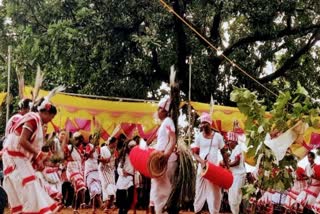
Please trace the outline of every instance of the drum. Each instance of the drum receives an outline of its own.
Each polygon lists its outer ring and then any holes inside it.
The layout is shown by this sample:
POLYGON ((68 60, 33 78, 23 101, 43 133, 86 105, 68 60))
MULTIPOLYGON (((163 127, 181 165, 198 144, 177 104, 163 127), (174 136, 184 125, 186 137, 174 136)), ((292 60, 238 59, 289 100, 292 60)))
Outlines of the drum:
POLYGON ((165 158, 164 157, 163 153, 150 148, 145 149, 141 149, 137 144, 130 152, 129 157, 133 167, 143 175, 150 178, 156 178, 161 176, 165 173, 167 166, 167 162, 165 158))
POLYGON ((224 189, 229 189, 232 185, 233 181, 233 177, 232 173, 228 170, 219 166, 217 166, 211 163, 207 162, 205 167, 202 172, 202 176, 212 182, 212 183, 221 187, 224 189))

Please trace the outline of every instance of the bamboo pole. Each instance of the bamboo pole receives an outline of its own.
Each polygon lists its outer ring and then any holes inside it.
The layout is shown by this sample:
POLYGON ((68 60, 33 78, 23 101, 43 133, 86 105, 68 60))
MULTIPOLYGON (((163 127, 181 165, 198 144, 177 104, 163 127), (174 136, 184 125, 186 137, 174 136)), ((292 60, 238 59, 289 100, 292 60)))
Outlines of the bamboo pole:
POLYGON ((9 44, 8 49, 8 66, 7 83, 7 88, 6 105, 6 123, 7 123, 9 119, 10 103, 10 87, 11 71, 11 54, 12 48, 9 44))
POLYGON ((191 144, 191 136, 192 132, 191 127, 192 129, 191 118, 191 84, 192 68, 192 56, 190 55, 188 59, 189 69, 189 83, 188 100, 188 142, 190 146, 191 144))

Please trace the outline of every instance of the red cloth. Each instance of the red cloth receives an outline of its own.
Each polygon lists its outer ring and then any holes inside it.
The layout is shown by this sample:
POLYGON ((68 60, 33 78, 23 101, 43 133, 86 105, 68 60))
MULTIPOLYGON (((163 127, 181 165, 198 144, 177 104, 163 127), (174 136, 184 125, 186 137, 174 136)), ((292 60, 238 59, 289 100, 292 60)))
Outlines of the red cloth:
POLYGON ((232 141, 237 142, 238 140, 238 134, 234 132, 230 132, 232 131, 228 132, 226 137, 228 141, 232 141))
POLYGON ((314 175, 316 179, 320 179, 320 165, 316 164, 315 164, 313 168, 315 173, 314 175))
POLYGON ((303 168, 299 167, 296 169, 296 174, 297 178, 301 179, 301 177, 302 179, 305 174, 305 172, 303 168))
MULTIPOLYGON (((30 128, 34 130, 38 129, 37 128, 37 124, 35 119, 31 119, 33 120, 30 120, 26 123, 29 123, 27 124, 31 126, 30 128)), ((20 135, 21 135, 23 127, 24 124, 22 124, 14 130, 19 134, 20 135)))

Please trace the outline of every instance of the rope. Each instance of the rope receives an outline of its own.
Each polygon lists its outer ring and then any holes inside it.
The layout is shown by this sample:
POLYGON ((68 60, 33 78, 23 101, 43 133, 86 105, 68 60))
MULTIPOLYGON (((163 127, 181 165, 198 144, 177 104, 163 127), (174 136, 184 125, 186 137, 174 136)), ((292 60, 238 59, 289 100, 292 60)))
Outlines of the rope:
MULTIPOLYGON (((159 0, 163 5, 168 11, 168 12, 172 13, 179 19, 195 33, 204 41, 209 45, 209 47, 217 52, 218 52, 218 48, 217 48, 213 45, 203 36, 194 28, 184 19, 178 14, 174 11, 172 7, 171 7, 163 0, 159 0)), ((239 66, 229 58, 222 53, 221 56, 223 56, 231 65, 239 70, 255 82, 266 90, 273 95, 277 97, 278 95, 276 94, 253 77, 247 72, 239 66)))

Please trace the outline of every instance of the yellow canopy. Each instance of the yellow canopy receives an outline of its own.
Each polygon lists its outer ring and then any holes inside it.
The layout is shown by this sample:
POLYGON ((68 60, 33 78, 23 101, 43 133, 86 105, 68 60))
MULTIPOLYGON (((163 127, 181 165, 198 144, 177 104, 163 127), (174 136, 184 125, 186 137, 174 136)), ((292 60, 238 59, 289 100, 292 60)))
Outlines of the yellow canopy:
MULTIPOLYGON (((145 130, 151 130, 156 126, 156 122, 153 116, 157 109, 157 103, 129 102, 110 101, 102 100, 85 98, 61 94, 57 94, 50 100, 58 108, 58 113, 52 122, 57 126, 63 128, 69 119, 73 125, 77 126, 75 119, 79 119, 96 120, 109 134, 113 131, 117 124, 124 123, 128 123, 141 124, 145 130)), ((39 97, 48 95, 48 91, 40 90, 39 97)), ((32 87, 25 87, 25 94, 31 94, 32 87)), ((52 129, 49 125, 49 130, 52 129)))
POLYGON ((0 104, 2 104, 6 97, 6 93, 0 93, 0 104))

